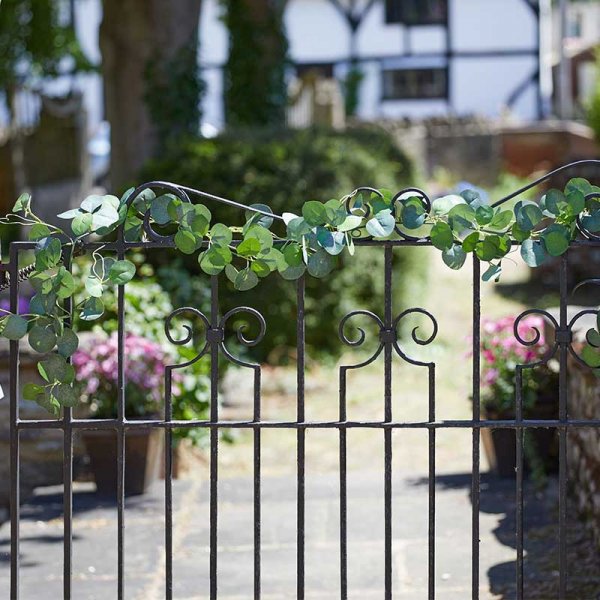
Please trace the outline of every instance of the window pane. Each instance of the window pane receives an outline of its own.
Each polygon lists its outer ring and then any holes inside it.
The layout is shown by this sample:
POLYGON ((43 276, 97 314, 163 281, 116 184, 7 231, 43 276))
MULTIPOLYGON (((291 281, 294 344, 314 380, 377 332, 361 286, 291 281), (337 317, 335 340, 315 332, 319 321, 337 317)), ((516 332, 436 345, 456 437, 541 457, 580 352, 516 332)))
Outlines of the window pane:
POLYGON ((415 25, 438 24, 445 23, 447 19, 447 0, 386 0, 386 22, 391 23, 403 23, 409 25, 415 25))
POLYGON ((383 71, 383 99, 412 99, 443 98, 447 98, 447 69, 443 68, 438 68, 434 69, 392 69, 383 71))

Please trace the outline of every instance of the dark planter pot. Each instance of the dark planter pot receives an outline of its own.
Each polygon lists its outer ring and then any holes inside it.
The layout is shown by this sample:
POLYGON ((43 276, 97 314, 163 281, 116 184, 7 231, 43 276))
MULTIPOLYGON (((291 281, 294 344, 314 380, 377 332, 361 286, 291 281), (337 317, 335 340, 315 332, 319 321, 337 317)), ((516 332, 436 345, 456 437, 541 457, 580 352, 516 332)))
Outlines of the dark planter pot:
MULTIPOLYGON (((516 461, 516 433, 514 429, 506 428, 481 428, 481 435, 483 446, 491 468, 502 478, 515 477, 516 461)), ((540 461, 546 473, 553 473, 558 471, 558 440, 556 428, 531 428, 526 430, 527 442, 533 445, 536 458, 540 461)), ((548 420, 558 419, 558 401, 556 397, 542 397, 536 401, 535 405, 528 413, 525 419, 548 420)), ((513 420, 515 417, 514 413, 502 413, 483 407, 484 418, 488 420, 513 420)), ((532 465, 527 453, 524 452, 524 468, 526 474, 532 471, 532 465)))
MULTIPOLYGON (((125 495, 139 495, 145 493, 153 482, 158 478, 161 464, 160 457, 162 453, 163 443, 162 431, 155 428, 136 428, 128 430, 125 434, 125 495)), ((96 485, 97 493, 102 496, 116 497, 117 489, 118 462, 117 455, 117 437, 116 432, 109 430, 98 430, 96 431, 85 431, 82 436, 90 459, 91 469, 96 485)))

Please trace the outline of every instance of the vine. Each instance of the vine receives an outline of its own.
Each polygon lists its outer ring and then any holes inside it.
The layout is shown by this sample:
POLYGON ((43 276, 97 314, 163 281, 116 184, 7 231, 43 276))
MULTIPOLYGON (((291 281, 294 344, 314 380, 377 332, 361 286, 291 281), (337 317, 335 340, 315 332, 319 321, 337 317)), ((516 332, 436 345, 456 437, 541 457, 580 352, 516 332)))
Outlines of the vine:
MULTIPOLYGON (((417 244, 429 242, 441 252, 444 263, 452 269, 461 269, 470 253, 488 265, 482 280, 499 280, 503 261, 518 245, 524 262, 532 267, 565 253, 579 232, 590 239, 600 239, 600 188, 581 178, 569 180, 564 191, 550 189, 538 203, 520 200, 510 210, 502 203, 487 205, 476 191, 468 190, 430 201, 423 191, 412 188, 395 195, 384 189, 361 188, 338 200, 305 202, 299 215, 288 213, 276 216, 266 204, 255 204, 246 208, 246 223, 239 227, 212 222, 211 211, 203 204, 191 204, 185 188, 159 182, 128 190, 120 199, 111 195, 86 197, 79 207, 57 216, 70 222, 71 233, 42 221, 33 211, 29 194, 21 195, 11 211, 0 223, 30 225, 29 240, 35 242, 35 260, 29 280, 35 291, 27 315, 7 312, 0 318, 1 336, 13 341, 27 336, 31 347, 44 356, 37 366, 45 384, 25 384, 23 394, 58 415, 61 407, 73 407, 79 399, 74 370, 69 359, 78 347, 78 338, 71 325, 72 312, 80 320, 93 321, 103 316, 102 296, 109 287, 127 284, 135 275, 134 263, 108 255, 117 247, 109 241, 94 243, 90 268, 85 275, 85 287, 88 297, 71 307, 76 284, 68 267, 88 236, 93 234, 102 240, 117 230, 120 241, 134 245, 149 240, 172 243, 184 254, 197 254, 201 270, 210 275, 224 273, 238 291, 253 289, 261 279, 276 272, 286 280, 296 280, 307 272, 314 277, 325 278, 335 266, 335 257, 344 251, 354 254, 356 240, 405 239, 417 244), (156 195, 150 186, 171 191, 156 195), (284 221, 279 234, 276 221, 284 221)), ((600 332, 590 328, 581 358, 600 376, 600 332)))

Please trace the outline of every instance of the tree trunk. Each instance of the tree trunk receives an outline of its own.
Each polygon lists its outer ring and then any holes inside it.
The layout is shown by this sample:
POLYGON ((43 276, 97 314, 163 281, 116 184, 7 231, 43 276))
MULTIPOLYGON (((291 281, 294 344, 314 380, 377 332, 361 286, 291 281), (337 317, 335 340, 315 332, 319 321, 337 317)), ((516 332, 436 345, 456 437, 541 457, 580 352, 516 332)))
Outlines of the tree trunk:
POLYGON ((111 154, 110 177, 112 188, 116 191, 133 182, 137 173, 148 158, 155 156, 159 146, 159 125, 155 116, 149 109, 149 69, 163 73, 164 77, 169 77, 169 67, 183 51, 196 55, 201 0, 103 0, 103 19, 100 30, 100 43, 105 94, 106 117, 111 126, 111 154))

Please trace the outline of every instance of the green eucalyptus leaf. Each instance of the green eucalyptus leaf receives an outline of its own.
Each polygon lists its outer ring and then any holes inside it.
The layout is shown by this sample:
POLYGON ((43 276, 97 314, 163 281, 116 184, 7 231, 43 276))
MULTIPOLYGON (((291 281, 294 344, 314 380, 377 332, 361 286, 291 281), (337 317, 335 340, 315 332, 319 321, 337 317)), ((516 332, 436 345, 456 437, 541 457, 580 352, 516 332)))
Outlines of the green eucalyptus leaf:
POLYGON ((247 238, 242 241, 237 248, 237 252, 240 256, 247 257, 252 257, 257 255, 261 250, 261 244, 259 240, 255 238, 247 238))
POLYGON ((586 340, 592 347, 596 348, 600 348, 600 333, 595 329, 592 328, 587 331, 586 336, 586 340))
POLYGON ((150 208, 150 214, 154 221, 159 225, 165 225, 171 222, 171 217, 169 213, 169 207, 176 198, 171 194, 163 194, 153 199, 150 208))
POLYGON ((466 205, 467 201, 461 195, 452 194, 435 199, 432 203, 431 210, 432 215, 440 217, 448 214, 452 208, 458 205, 466 205))
POLYGON ((118 260, 112 264, 108 272, 108 277, 112 283, 119 285, 123 285, 128 282, 134 277, 136 270, 135 265, 131 262, 127 260, 118 260))
POLYGON ((66 362, 65 358, 55 353, 54 353, 38 363, 37 367, 40 374, 45 381, 51 384, 58 382, 60 383, 69 384, 73 382, 74 378, 74 369, 72 365, 66 362))
POLYGON ((61 406, 71 408, 77 405, 79 399, 79 395, 76 389, 72 385, 66 384, 62 384, 55 385, 52 393, 61 406))
POLYGON ((466 253, 474 252, 477 245, 480 240, 480 232, 476 231, 466 236, 462 243, 462 248, 466 253))
POLYGON ((210 275, 217 275, 224 269, 227 264, 231 263, 232 259, 232 254, 228 247, 213 246, 199 255, 198 259, 201 269, 206 273, 210 275))
POLYGON ((307 201, 302 208, 302 215, 304 219, 309 225, 313 226, 325 224, 327 221, 327 214, 325 205, 317 201, 307 201))
POLYGON ((233 283, 235 282, 235 278, 236 278, 239 272, 232 264, 229 264, 225 266, 225 274, 227 278, 228 279, 233 283))
POLYGON ((79 344, 79 340, 77 336, 72 329, 65 327, 64 331, 57 341, 57 350, 59 354, 65 358, 67 358, 73 355, 77 349, 79 344))
POLYGON ((363 217, 356 215, 347 215, 342 223, 337 227, 338 231, 343 232, 347 232, 355 229, 361 226, 363 221, 363 217))
POLYGON ((54 237, 47 237, 42 239, 36 244, 35 253, 35 267, 37 271, 43 271, 55 267, 60 262, 62 254, 62 246, 60 240, 54 237))
POLYGON ((491 220, 487 225, 487 229, 495 231, 502 232, 506 230, 511 224, 513 220, 514 216, 513 212, 509 210, 504 210, 498 209, 491 220))
POLYGON ((555 217, 559 215, 563 207, 567 205, 566 198, 562 191, 555 189, 549 189, 540 201, 540 206, 546 216, 553 216, 555 217))
POLYGON ((289 280, 294 280, 298 279, 304 275, 307 267, 303 264, 295 266, 291 266, 285 269, 280 270, 280 274, 284 279, 289 280))
POLYGON ((211 241, 212 244, 220 246, 228 246, 232 242, 233 236, 232 232, 228 226, 218 223, 213 225, 209 232, 211 241))
POLYGON ((520 229, 524 231, 531 231, 539 224, 543 217, 542 211, 538 205, 532 202, 526 201, 521 201, 516 204, 515 209, 516 222, 520 229))
POLYGON ((470 229, 474 229, 477 227, 476 214, 474 209, 469 205, 465 203, 454 206, 448 213, 448 222, 450 226, 455 233, 460 234, 466 230, 470 229))
POLYGON ((176 246, 179 250, 185 254, 192 254, 196 251, 197 247, 197 243, 195 235, 191 232, 187 230, 180 228, 177 232, 174 237, 174 242, 176 246))
POLYGON ((583 215, 581 218, 581 224, 583 228, 590 232, 595 233, 600 232, 600 210, 597 210, 587 215, 583 215))
POLYGON ((82 210, 87 212, 92 213, 99 208, 103 203, 106 196, 100 195, 90 195, 82 201, 80 206, 82 210))
POLYGON ((51 313, 54 309, 57 297, 55 293, 52 293, 45 295, 40 292, 32 297, 29 304, 29 312, 39 315, 46 315, 51 313))
POLYGON ((1 335, 10 340, 16 340, 20 339, 26 335, 28 327, 28 321, 24 318, 18 315, 11 314, 2 319, 2 324, 3 326, 1 335))
POLYGON ((451 248, 447 249, 442 252, 442 259, 445 264, 452 269, 459 270, 464 264, 466 260, 467 255, 460 244, 454 244, 451 248))
POLYGON ((273 245, 273 236, 270 231, 263 226, 259 225, 254 225, 247 229, 244 235, 245 240, 254 238, 258 240, 260 244, 261 251, 266 251, 270 249, 273 245))
POLYGON ((338 200, 332 199, 325 203, 326 218, 328 223, 334 227, 338 227, 342 225, 345 221, 348 216, 346 210, 345 205, 338 200))
POLYGON ((587 365, 593 368, 597 368, 600 367, 600 349, 596 348, 589 345, 585 345, 582 349, 581 353, 581 357, 587 365))
POLYGON ((34 325, 29 333, 28 340, 31 347, 36 351, 40 353, 46 353, 51 351, 56 344, 57 338, 52 326, 48 325, 34 325))
POLYGON ((28 236, 30 241, 38 241, 51 235, 51 231, 48 226, 42 223, 35 223, 31 228, 28 236))
POLYGON ((541 235, 547 252, 552 256, 560 256, 568 249, 570 242, 571 235, 567 228, 558 224, 553 224, 543 231, 541 235))
POLYGON ((478 224, 482 226, 488 225, 494 217, 494 210, 491 206, 483 205, 476 208, 476 219, 478 224))
POLYGON ((571 178, 567 183, 565 187, 565 193, 568 194, 571 192, 575 191, 580 193, 584 196, 594 192, 594 186, 591 185, 589 181, 583 178, 571 178))
POLYGON ((99 298, 102 297, 103 291, 103 285, 101 280, 94 276, 89 276, 85 282, 85 287, 86 291, 90 294, 90 296, 99 298))
POLYGON ((85 321, 91 321, 96 320, 101 317, 104 312, 104 305, 101 299, 93 297, 87 299, 84 303, 80 314, 80 318, 85 321))
POLYGON ((514 223, 511 229, 511 233, 514 239, 518 242, 523 242, 531 237, 531 231, 525 231, 520 228, 517 223, 514 223))
POLYGON ((488 281, 493 279, 497 282, 499 280, 502 270, 501 264, 490 264, 489 268, 486 270, 482 276, 483 281, 488 281))
POLYGON ((267 276, 271 273, 271 269, 268 263, 261 259, 256 259, 251 263, 250 267, 252 271, 256 273, 259 277, 263 278, 267 276))
POLYGON ((245 291, 249 290, 253 288, 258 284, 259 280, 257 275, 254 271, 249 268, 245 268, 238 272, 236 276, 234 281, 234 285, 235 289, 241 291, 245 291))
POLYGON ((544 263, 547 259, 548 255, 543 244, 540 240, 527 239, 522 242, 520 252, 523 259, 526 264, 531 267, 537 267, 544 263))
POLYGON ((28 212, 30 209, 31 199, 31 195, 28 193, 22 193, 18 198, 13 207, 11 212, 28 212))
POLYGON ((328 275, 332 270, 334 265, 332 257, 324 250, 319 250, 310 256, 308 260, 308 270, 311 275, 318 278, 322 278, 328 275))
POLYGON ((580 191, 575 189, 566 194, 566 200, 571 210, 571 215, 577 215, 585 210, 586 206, 584 194, 580 191))
POLYGON ((44 386, 32 383, 28 383, 23 386, 22 396, 25 400, 36 401, 38 395, 43 394, 45 390, 44 386))
POLYGON ((379 238, 388 237, 394 231, 395 225, 395 219, 390 209, 384 209, 379 211, 376 215, 367 222, 366 227, 367 232, 374 237, 379 238))
POLYGON ((80 236, 84 235, 88 233, 92 230, 93 224, 93 215, 89 213, 81 213, 73 219, 71 224, 71 228, 75 236, 80 236))
POLYGON ((302 252, 300 247, 296 244, 290 244, 285 247, 283 251, 283 255, 287 266, 292 267, 297 267, 303 265, 302 252))
POLYGON ((432 244, 439 250, 446 250, 451 248, 454 242, 454 237, 451 228, 446 222, 439 221, 431 228, 430 236, 432 244))
POLYGON ((427 213, 420 198, 416 197, 412 197, 401 201, 401 222, 404 227, 410 230, 418 229, 420 227, 424 224, 427 217, 427 213))
POLYGON ((139 217, 135 216, 129 216, 125 222, 124 227, 124 237, 125 241, 130 242, 140 241, 141 239, 143 221, 139 217))
MULTIPOLYGON (((247 210, 245 213, 246 219, 263 228, 269 229, 272 225, 274 220, 273 218, 263 214, 247 210)), ((259 203, 251 204, 249 208, 254 208, 265 212, 273 214, 272 209, 267 205, 259 203)))

